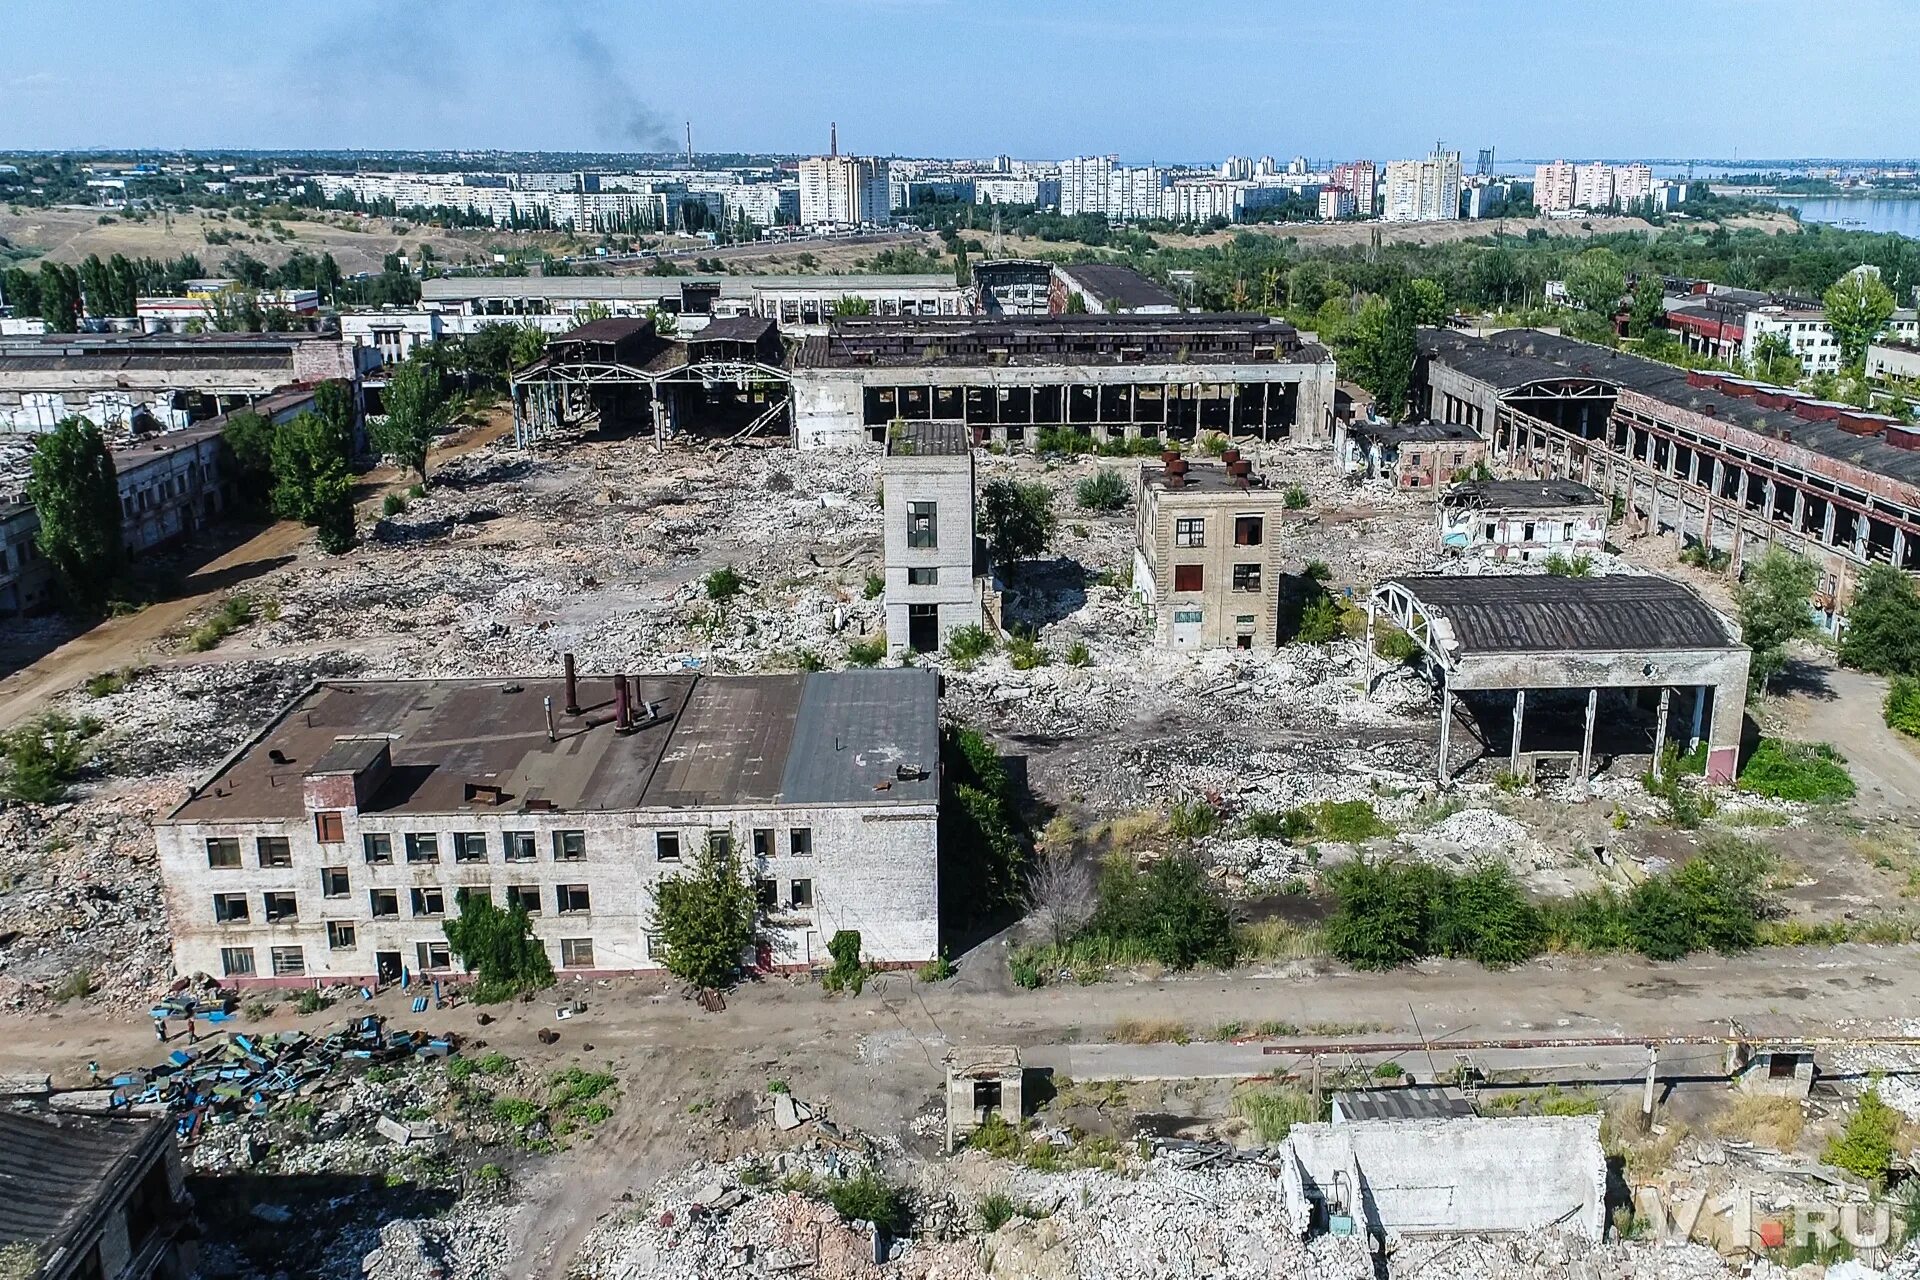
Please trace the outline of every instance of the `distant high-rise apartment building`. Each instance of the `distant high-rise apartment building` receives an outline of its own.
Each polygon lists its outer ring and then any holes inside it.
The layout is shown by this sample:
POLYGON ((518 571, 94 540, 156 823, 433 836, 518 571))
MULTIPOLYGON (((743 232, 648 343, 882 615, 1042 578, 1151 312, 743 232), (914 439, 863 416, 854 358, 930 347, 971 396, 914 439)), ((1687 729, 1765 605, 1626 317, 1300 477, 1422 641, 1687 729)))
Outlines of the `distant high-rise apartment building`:
POLYGON ((1228 156, 1220 167, 1220 176, 1230 180, 1242 180, 1251 178, 1253 171, 1253 162, 1250 158, 1239 156, 1228 156))
POLYGON ((1568 211, 1575 207, 1576 167, 1562 159, 1548 164, 1535 165, 1533 203, 1542 215, 1568 211))
POLYGON ((1086 213, 1107 214, 1109 201, 1108 194, 1112 179, 1115 158, 1111 156, 1074 157, 1063 162, 1061 168, 1060 212, 1069 216, 1086 213))
POLYGON ((884 224, 890 221, 891 201, 888 166, 875 159, 833 155, 804 158, 799 165, 799 217, 803 225, 841 224, 845 225, 884 224))
POLYGON ((1329 221, 1352 216, 1358 209, 1354 193, 1346 188, 1338 186, 1328 186, 1321 189, 1318 198, 1318 215, 1321 220, 1329 221))
POLYGON ((1461 182, 1460 152, 1456 151, 1436 151, 1423 160, 1390 162, 1386 169, 1384 218, 1389 221, 1425 221, 1458 219, 1461 182))
POLYGON ((1377 168, 1371 160, 1360 160, 1352 162, 1336 164, 1332 170, 1330 186, 1345 189, 1353 194, 1357 212, 1372 216, 1377 180, 1377 168))
POLYGON ((1112 156, 1079 157, 1062 162, 1059 201, 1062 214, 1098 213, 1112 220, 1135 220, 1161 217, 1161 193, 1167 184, 1167 173, 1156 167, 1120 167, 1112 156))
POLYGON ((1653 193, 1653 175, 1650 166, 1640 163, 1614 167, 1614 198, 1623 209, 1630 209, 1634 206, 1650 199, 1653 193))
POLYGON ((1576 172, 1574 202, 1576 206, 1591 210, 1602 210, 1610 207, 1614 199, 1614 171, 1612 167, 1599 161, 1579 166, 1576 172))

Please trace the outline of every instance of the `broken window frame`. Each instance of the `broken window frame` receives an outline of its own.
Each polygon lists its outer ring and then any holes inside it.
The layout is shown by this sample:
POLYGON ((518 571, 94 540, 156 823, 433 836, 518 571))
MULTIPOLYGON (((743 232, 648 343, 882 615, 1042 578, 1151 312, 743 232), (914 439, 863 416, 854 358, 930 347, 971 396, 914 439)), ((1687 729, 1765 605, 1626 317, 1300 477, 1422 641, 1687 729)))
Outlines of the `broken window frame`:
POLYGON ((223 893, 213 895, 214 922, 222 924, 241 923, 250 923, 250 912, 248 896, 244 893, 223 893))
POLYGON ((789 830, 789 850, 792 857, 811 857, 813 853, 813 833, 811 827, 794 827, 789 830))
POLYGON ((595 968, 593 938, 563 938, 559 940, 560 946, 561 968, 566 969, 590 969, 595 968))
POLYGON ((267 891, 262 894, 263 906, 263 922, 271 924, 298 920, 297 894, 290 891, 267 891))
POLYGON ((929 500, 910 500, 907 504, 907 548, 915 550, 929 550, 938 548, 937 517, 938 502, 929 500))
POLYGON ((210 837, 205 841, 209 869, 238 869, 242 867, 240 842, 238 837, 210 837))
POLYGON ((306 975, 304 947, 299 945, 285 945, 270 947, 270 970, 273 977, 301 977, 306 975))
POLYGON ((656 831, 656 862, 679 864, 682 860, 679 831, 656 831))
POLYGON ((400 912, 398 890, 393 888, 376 888, 369 890, 369 916, 374 919, 399 918, 400 912), (390 909, 383 910, 382 905, 387 902, 391 903, 390 909))
POLYGON ((286 836, 258 836, 256 840, 256 856, 259 867, 268 869, 292 867, 293 863, 290 841, 286 836))
POLYGON ((439 886, 414 886, 410 891, 410 914, 415 918, 440 918, 446 916, 446 903, 444 889, 439 886))
POLYGON ((576 829, 556 830, 552 833, 553 857, 556 862, 576 862, 585 860, 585 831, 576 829))
POLYGON ((582 884, 555 884, 556 915, 584 915, 591 914, 591 898, 589 885, 582 884))
POLYGON ((796 909, 809 909, 814 905, 813 884, 812 877, 790 880, 788 902, 796 909))
POLYGON ((349 897, 351 893, 351 883, 349 869, 344 866, 328 866, 321 868, 321 881, 323 898, 336 899, 349 897))
POLYGON ((939 569, 936 565, 925 567, 908 567, 907 572, 907 585, 930 587, 939 585, 939 569))
POLYGON ((754 828, 751 833, 751 845, 753 856, 757 859, 764 859, 775 856, 775 831, 770 828, 754 828))
POLYGON ((221 953, 222 977, 252 977, 256 973, 254 948, 250 947, 222 947, 221 953))
POLYGON ((538 856, 536 832, 531 831, 502 831, 503 857, 508 863, 521 863, 537 861, 538 856))
POLYGON ((365 862, 370 865, 392 865, 393 858, 391 832, 364 832, 363 837, 363 853, 365 862))
POLYGON ((357 950, 357 925, 350 921, 329 921, 326 926, 328 947, 329 951, 346 951, 357 950))
POLYGON ((777 909, 779 902, 779 887, 777 879, 770 877, 758 877, 755 882, 756 906, 763 911, 771 911, 777 909))
POLYGON ((487 861, 486 836, 484 832, 472 831, 470 832, 455 832, 452 836, 453 860, 457 863, 483 863, 487 861))
POLYGON ((453 968, 450 944, 444 941, 425 940, 416 942, 416 958, 418 971, 425 973, 449 971, 453 968))
POLYGON ((519 903, 529 916, 544 914, 541 887, 537 884, 509 884, 507 888, 507 904, 510 908, 515 902, 519 903))
POLYGON ((407 832, 404 837, 405 857, 408 864, 438 863, 440 860, 438 832, 407 832))
POLYGON ((1242 515, 1235 518, 1234 527, 1234 544, 1238 546, 1256 546, 1263 545, 1264 533, 1264 517, 1259 515, 1242 515))

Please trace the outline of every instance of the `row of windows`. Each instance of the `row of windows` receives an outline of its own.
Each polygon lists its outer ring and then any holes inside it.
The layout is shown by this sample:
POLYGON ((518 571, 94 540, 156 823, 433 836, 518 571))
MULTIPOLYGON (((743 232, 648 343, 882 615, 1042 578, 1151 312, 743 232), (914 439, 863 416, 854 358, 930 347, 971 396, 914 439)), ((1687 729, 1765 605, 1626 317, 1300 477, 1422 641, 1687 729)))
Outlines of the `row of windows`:
MULTIPOLYGON (((444 917, 447 909, 447 891, 441 886, 423 886, 405 890, 412 918, 444 917)), ((261 894, 262 921, 270 924, 299 920, 297 893, 289 891, 269 891, 261 894)), ((252 920, 250 899, 245 893, 224 893, 213 895, 213 912, 216 923, 246 923, 252 920)), ((591 911, 590 890, 585 884, 568 884, 554 887, 554 910, 560 914, 579 914, 591 911)), ((391 888, 369 890, 369 913, 376 918, 399 917, 402 890, 391 888)), ((540 914, 543 909, 543 893, 539 885, 508 885, 505 890, 507 904, 518 903, 530 914, 540 914)), ((323 876, 323 897, 337 901, 348 896, 344 869, 330 867, 323 876)), ((456 906, 473 894, 491 894, 488 889, 460 887, 453 892, 456 906)))
MULTIPOLYGON (((307 973, 303 946, 269 947, 268 960, 272 977, 299 977, 307 973)), ((420 941, 415 944, 416 967, 422 972, 443 971, 453 968, 450 947, 445 941, 420 941)), ((256 949, 248 947, 224 947, 221 951, 222 972, 225 977, 250 977, 258 974, 256 949)), ((564 938, 559 940, 561 968, 578 969, 594 967, 594 947, 592 938, 564 938)), ((357 949, 357 931, 352 923, 336 922, 328 925, 328 947, 330 951, 352 951, 357 949)))
MULTIPOLYGON (((1174 565, 1174 579, 1173 590, 1177 592, 1198 592, 1204 590, 1205 577, 1204 566, 1196 564, 1174 565)), ((1259 563, 1244 563, 1232 565, 1232 590, 1239 592, 1257 592, 1261 589, 1262 567, 1259 563)))
MULTIPOLYGON (((1206 546, 1204 517, 1182 517, 1175 520, 1175 546, 1182 548, 1195 548, 1206 546)), ((1264 518, 1260 516, 1239 516, 1234 518, 1234 532, 1233 545, 1250 546, 1262 545, 1264 533, 1264 518)))
MULTIPOLYGON (((438 863, 441 859, 441 835, 435 832, 411 832, 402 836, 405 860, 410 863, 438 863)), ((293 866, 290 842, 285 836, 262 836, 254 839, 256 863, 261 868, 284 868, 293 866)), ((243 866, 241 840, 237 837, 211 837, 205 840, 208 866, 217 869, 237 869, 243 866)), ((487 836, 480 832, 455 832, 448 839, 454 863, 484 862, 488 860, 487 836)), ((506 862, 530 862, 538 859, 537 833, 526 831, 502 832, 502 853, 506 862)), ((551 852, 554 861, 580 861, 586 857, 585 833, 576 829, 551 832, 551 852)), ((363 833, 363 853, 367 864, 384 865, 394 862, 394 834, 383 832, 363 833)), ((677 831, 656 832, 656 861, 678 863, 681 859, 681 833, 677 831)), ((777 832, 772 828, 755 828, 751 834, 755 858, 773 857, 777 851, 777 832)), ((788 829, 788 852, 793 856, 805 857, 813 855, 811 828, 797 827, 788 829)), ((721 829, 707 832, 709 842, 730 849, 733 835, 721 829)), ((340 843, 340 835, 331 840, 322 842, 340 843)), ((337 813, 316 816, 338 818, 337 813)))

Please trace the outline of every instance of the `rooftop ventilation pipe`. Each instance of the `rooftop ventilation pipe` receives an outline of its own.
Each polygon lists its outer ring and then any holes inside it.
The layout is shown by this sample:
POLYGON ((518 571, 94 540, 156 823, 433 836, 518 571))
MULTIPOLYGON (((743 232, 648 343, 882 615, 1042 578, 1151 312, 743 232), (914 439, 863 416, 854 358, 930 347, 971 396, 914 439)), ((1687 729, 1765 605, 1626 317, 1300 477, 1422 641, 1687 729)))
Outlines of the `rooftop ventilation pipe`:
POLYGON ((569 652, 563 655, 565 694, 564 713, 570 716, 580 715, 581 709, 579 704, 575 657, 573 653, 569 652))

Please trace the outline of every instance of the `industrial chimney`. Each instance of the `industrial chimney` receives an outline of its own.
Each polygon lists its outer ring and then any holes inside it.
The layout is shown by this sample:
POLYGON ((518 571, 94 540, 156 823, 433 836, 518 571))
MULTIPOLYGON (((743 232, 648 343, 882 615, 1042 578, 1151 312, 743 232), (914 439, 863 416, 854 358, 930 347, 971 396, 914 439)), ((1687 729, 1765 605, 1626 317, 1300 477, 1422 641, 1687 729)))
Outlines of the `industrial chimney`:
POLYGON ((830 156, 837 157, 838 153, 837 148, 837 122, 830 122, 830 156))

